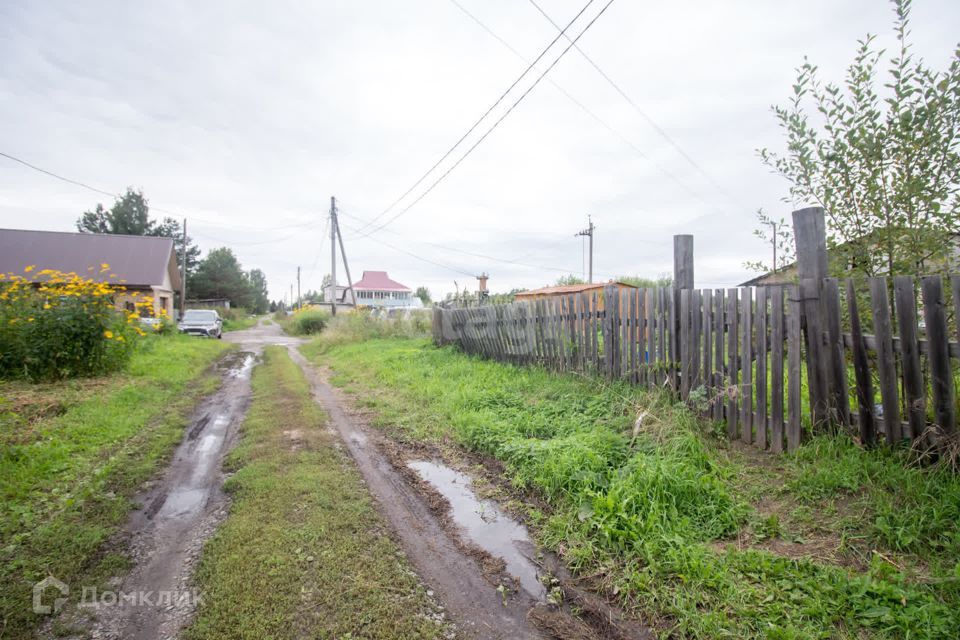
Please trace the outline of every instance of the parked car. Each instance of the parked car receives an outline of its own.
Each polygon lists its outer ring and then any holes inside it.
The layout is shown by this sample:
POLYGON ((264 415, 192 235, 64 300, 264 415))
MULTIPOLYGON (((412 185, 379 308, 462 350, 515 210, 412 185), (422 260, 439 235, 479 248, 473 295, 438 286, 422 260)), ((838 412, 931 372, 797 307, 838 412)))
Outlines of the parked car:
POLYGON ((179 332, 194 335, 200 335, 222 339, 222 320, 217 312, 213 310, 187 310, 184 315, 178 326, 179 332))

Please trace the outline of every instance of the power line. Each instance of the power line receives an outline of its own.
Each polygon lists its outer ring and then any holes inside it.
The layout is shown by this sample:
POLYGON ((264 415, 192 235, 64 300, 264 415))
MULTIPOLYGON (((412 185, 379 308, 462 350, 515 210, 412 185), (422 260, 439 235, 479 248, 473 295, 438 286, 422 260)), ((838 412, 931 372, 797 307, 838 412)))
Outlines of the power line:
MULTIPOLYGON (((638 155, 649 162, 660 172, 689 194, 702 203, 710 206, 714 205, 674 174, 656 162, 636 144, 585 105, 560 84, 548 76, 547 81, 563 95, 592 119, 615 136, 638 155)), ((517 57, 526 63, 526 58, 517 50, 456 0, 450 0, 457 8, 517 57)))
MULTIPOLYGON (((315 272, 316 268, 323 253, 322 248, 317 251, 316 257, 312 265, 305 273, 311 274, 315 272)), ((325 216, 325 222, 324 229, 320 235, 320 238, 326 238, 329 228, 330 220, 329 216, 325 216)))
POLYGON ((534 61, 527 66, 524 70, 496 100, 444 154, 409 188, 386 208, 369 222, 361 227, 361 231, 374 223, 389 212, 412 192, 444 161, 453 153, 456 149, 506 97, 548 52, 565 34, 567 29, 572 26, 595 0, 589 0, 576 15, 541 52, 534 61))
MULTIPOLYGON (((475 257, 494 262, 547 271, 552 271, 567 274, 572 273, 575 269, 555 267, 526 263, 519 260, 506 259, 466 250, 438 243, 426 241, 419 241, 418 244, 424 244, 436 247, 442 250, 465 255, 475 257)), ((346 212, 341 208, 337 212, 358 221, 363 222, 361 218, 346 212)), ((391 229, 385 229, 389 232, 400 236, 400 233, 391 229)), ((352 231, 357 228, 342 225, 352 231)), ((369 238, 375 240, 375 238, 360 235, 359 238, 369 238)))
MULTIPOLYGON (((43 168, 4 152, 0 151, 0 156, 27 167, 33 170, 69 184, 80 187, 95 193, 117 199, 123 197, 119 193, 103 190, 81 181, 72 179, 43 168)), ((271 228, 252 227, 231 223, 231 227, 261 232, 294 228, 306 228, 314 223, 299 223, 288 225, 269 227, 271 228)), ((162 213, 178 218, 186 217, 181 213, 151 205, 150 209, 155 212, 162 213)), ((207 225, 222 226, 222 224, 191 215, 189 220, 207 225)))
MULTIPOLYGON (((452 272, 473 277, 475 273, 445 264, 434 261, 386 242, 378 238, 367 236, 361 236, 407 255, 423 262, 437 266, 452 272)), ((357 229, 344 225, 343 226, 353 231, 357 231, 357 229)))
POLYGON ((412 202, 392 217, 372 230, 363 234, 365 236, 375 233, 384 227, 390 224, 407 212, 424 198, 454 170, 484 141, 542 80, 592 26, 607 10, 614 0, 608 0, 601 10, 551 63, 521 95, 463 155, 412 202))
MULTIPOLYGON (((232 240, 227 244, 243 246, 253 246, 273 244, 292 239, 301 235, 302 231, 318 227, 320 224, 319 220, 310 223, 306 223, 297 226, 298 231, 278 238, 263 240, 246 241, 244 240, 232 240)), ((222 242, 222 240, 216 239, 217 242, 222 242)), ((206 235, 201 232, 200 236, 206 235)), ((280 226, 275 229, 281 229, 280 226)), ((208 238, 213 237, 208 235, 208 238)))
MULTIPOLYGON (((736 202, 727 190, 721 185, 692 157, 646 112, 590 57, 580 47, 573 43, 576 50, 627 103, 668 143, 694 168, 722 194, 736 204, 736 202)), ((559 31, 559 25, 537 4, 536 0, 528 0, 545 19, 559 31)))
POLYGON ((37 166, 21 159, 0 151, 0 155, 8 159, 25 166, 31 169, 47 175, 67 183, 75 185, 100 194, 112 197, 117 197, 117 194, 102 190, 79 181, 74 180, 60 175, 37 166))

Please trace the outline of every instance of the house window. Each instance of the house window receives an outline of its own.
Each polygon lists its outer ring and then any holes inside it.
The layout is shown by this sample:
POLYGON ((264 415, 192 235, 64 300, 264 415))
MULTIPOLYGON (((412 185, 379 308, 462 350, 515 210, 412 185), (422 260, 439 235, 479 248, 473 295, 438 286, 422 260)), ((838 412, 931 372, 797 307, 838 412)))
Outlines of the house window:
POLYGON ((160 306, 159 311, 167 311, 169 298, 165 296, 161 296, 159 299, 160 302, 160 306))

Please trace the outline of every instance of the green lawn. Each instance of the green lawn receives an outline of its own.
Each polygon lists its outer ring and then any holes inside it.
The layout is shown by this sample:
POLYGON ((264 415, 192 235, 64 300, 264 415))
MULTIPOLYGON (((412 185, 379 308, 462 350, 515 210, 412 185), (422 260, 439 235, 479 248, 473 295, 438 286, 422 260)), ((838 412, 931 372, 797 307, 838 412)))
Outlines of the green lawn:
POLYGON ((377 412, 380 426, 396 437, 437 442, 454 441, 464 448, 499 458, 520 496, 545 498, 547 506, 542 512, 529 505, 530 520, 542 543, 559 552, 569 566, 641 619, 655 625, 664 636, 775 638, 955 638, 960 618, 960 479, 945 471, 908 468, 902 454, 885 450, 865 451, 843 438, 816 438, 791 456, 775 457, 714 437, 712 427, 666 396, 576 375, 557 375, 534 368, 520 368, 469 357, 449 348, 437 349, 424 340, 391 339, 333 346, 319 339, 302 349, 311 358, 335 369, 335 382, 361 395, 359 403, 377 412), (634 438, 635 419, 645 413, 634 438))
POLYGON ((313 400, 305 378, 283 349, 270 346, 253 375, 254 401, 242 426, 241 441, 229 457, 228 466, 236 471, 226 486, 233 499, 228 519, 205 546, 196 578, 203 598, 197 618, 185 636, 193 640, 209 638, 426 638, 443 637, 444 628, 434 621, 435 610, 383 524, 349 456, 338 447, 338 437, 325 428, 326 417, 313 400))
POLYGON ((44 619, 31 613, 31 585, 50 574, 75 587, 71 596, 80 597, 80 584, 95 584, 125 562, 122 556, 101 546, 123 524, 132 505, 131 497, 156 470, 180 438, 189 412, 199 396, 215 389, 219 377, 208 373, 210 364, 229 347, 220 342, 173 336, 149 338, 135 353, 126 372, 101 378, 32 385, 20 382, 0 382, 0 602, 0 638, 33 637, 33 629, 44 619))

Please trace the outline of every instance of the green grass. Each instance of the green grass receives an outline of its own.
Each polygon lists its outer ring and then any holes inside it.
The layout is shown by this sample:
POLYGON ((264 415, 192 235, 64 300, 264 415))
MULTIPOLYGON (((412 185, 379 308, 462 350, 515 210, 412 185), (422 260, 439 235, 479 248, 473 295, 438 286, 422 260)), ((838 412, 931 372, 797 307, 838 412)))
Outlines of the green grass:
POLYGON ((440 638, 445 630, 428 617, 433 607, 388 533, 348 456, 337 447, 337 437, 325 428, 325 416, 312 399, 308 386, 299 369, 281 348, 269 347, 253 376, 254 400, 242 427, 241 441, 229 457, 228 465, 236 471, 226 486, 234 500, 227 520, 205 547, 196 579, 203 598, 197 618, 185 636, 194 640, 205 638, 440 638))
POLYGON ((236 319, 224 318, 222 327, 224 331, 236 331, 250 328, 256 325, 258 321, 257 316, 244 316, 236 319))
POLYGON ((319 340, 303 348, 304 353, 334 368, 336 383, 363 394, 361 403, 379 414, 379 424, 397 437, 440 442, 451 438, 465 448, 499 458, 514 486, 545 498, 549 507, 542 513, 530 507, 532 521, 543 543, 556 550, 577 573, 595 575, 594 584, 642 619, 655 624, 663 636, 689 637, 808 638, 814 637, 953 638, 960 621, 960 480, 944 471, 907 468, 901 453, 863 450, 844 439, 817 438, 793 456, 773 457, 712 438, 711 428, 669 398, 622 385, 606 385, 594 379, 484 361, 419 340, 392 339, 331 346, 319 340), (641 412, 648 412, 635 439, 631 441, 634 421, 641 412), (813 537, 830 552, 824 560, 814 550, 813 537))
POLYGON ((327 325, 313 343, 312 349, 316 352, 323 351, 342 344, 348 344, 371 339, 400 337, 405 338, 424 338, 429 335, 431 318, 429 310, 412 311, 408 316, 400 315, 385 318, 373 316, 370 309, 359 309, 353 311, 343 312, 329 319, 327 325))
POLYGON ((102 546, 125 521, 135 492, 153 474, 181 436, 188 413, 199 396, 214 389, 218 378, 204 374, 211 362, 227 348, 223 343, 174 336, 150 338, 133 356, 127 372, 102 378, 41 385, 0 383, 0 565, 0 635, 4 638, 33 637, 33 629, 44 620, 31 612, 32 584, 51 573, 74 588, 72 595, 79 598, 81 584, 95 584, 124 562, 123 557, 102 546))

